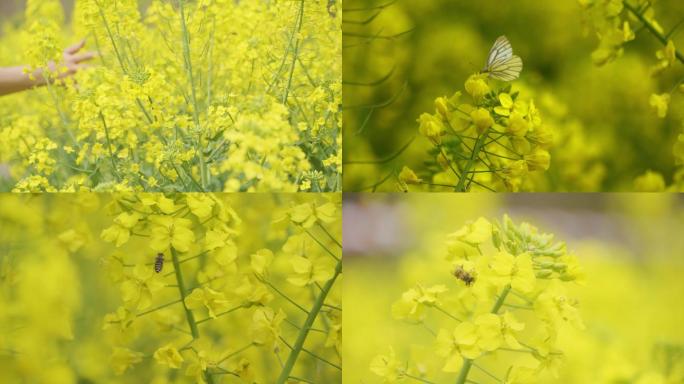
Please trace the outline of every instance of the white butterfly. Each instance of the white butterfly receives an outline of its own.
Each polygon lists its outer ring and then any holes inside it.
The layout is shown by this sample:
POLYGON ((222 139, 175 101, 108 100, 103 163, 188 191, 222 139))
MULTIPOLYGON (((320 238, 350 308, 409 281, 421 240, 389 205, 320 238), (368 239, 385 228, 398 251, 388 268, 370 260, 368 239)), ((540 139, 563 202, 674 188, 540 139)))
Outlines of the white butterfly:
POLYGON ((483 69, 483 73, 488 73, 489 77, 504 81, 511 81, 519 77, 519 75, 523 67, 522 59, 518 55, 513 55, 513 51, 510 43, 505 36, 499 36, 489 52, 487 62, 483 69))

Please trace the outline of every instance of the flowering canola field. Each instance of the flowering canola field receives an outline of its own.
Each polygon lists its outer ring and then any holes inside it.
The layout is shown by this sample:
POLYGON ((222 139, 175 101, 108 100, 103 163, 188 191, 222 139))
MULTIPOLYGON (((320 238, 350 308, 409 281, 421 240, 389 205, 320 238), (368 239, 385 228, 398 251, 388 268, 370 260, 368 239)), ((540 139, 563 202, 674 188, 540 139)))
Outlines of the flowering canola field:
POLYGON ((0 98, 0 162, 5 170, 0 185, 4 191, 237 191, 338 191, 341 187, 341 7, 336 1, 238 1, 228 0, 178 1, 154 0, 144 7, 135 0, 77 0, 70 20, 66 20, 59 0, 28 0, 25 13, 3 23, 0 41, 0 66, 26 65, 27 71, 42 70, 51 80, 46 87, 0 98), (79 70, 75 76, 60 80, 64 68, 59 65, 65 47, 85 37, 86 48, 99 53, 91 68, 79 70))

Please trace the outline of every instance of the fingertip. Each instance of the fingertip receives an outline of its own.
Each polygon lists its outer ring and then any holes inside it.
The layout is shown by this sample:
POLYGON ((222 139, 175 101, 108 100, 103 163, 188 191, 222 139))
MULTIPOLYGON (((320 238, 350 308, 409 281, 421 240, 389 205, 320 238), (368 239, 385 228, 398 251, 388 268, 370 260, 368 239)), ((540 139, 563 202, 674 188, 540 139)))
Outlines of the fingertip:
POLYGON ((77 52, 82 49, 85 46, 86 40, 85 38, 78 42, 66 48, 65 52, 71 54, 73 54, 77 52))

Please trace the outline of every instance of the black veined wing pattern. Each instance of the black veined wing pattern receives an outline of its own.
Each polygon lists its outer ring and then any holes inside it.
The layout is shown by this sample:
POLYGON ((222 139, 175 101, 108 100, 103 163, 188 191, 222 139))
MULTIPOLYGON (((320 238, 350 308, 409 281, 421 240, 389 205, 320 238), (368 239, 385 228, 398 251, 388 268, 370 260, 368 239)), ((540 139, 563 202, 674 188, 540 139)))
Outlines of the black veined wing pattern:
POLYGON ((518 56, 513 54, 512 46, 505 36, 500 36, 495 42, 489 52, 486 64, 482 72, 488 73, 491 78, 504 81, 511 81, 519 77, 519 75, 523 67, 522 59, 518 56))

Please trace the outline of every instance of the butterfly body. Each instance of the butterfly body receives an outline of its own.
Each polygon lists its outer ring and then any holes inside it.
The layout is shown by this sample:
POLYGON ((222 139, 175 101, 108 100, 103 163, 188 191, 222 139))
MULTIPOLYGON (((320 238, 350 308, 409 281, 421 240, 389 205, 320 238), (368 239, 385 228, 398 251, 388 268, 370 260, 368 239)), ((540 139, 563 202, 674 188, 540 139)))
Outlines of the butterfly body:
POLYGON ((164 258, 164 257, 163 253, 158 253, 156 257, 155 258, 154 267, 154 271, 157 273, 161 272, 163 268, 164 258))
POLYGON ((489 52, 487 60, 482 72, 488 74, 490 78, 492 78, 503 81, 511 81, 518 78, 523 68, 522 59, 518 56, 513 54, 512 46, 505 36, 500 36, 495 42, 489 52))

